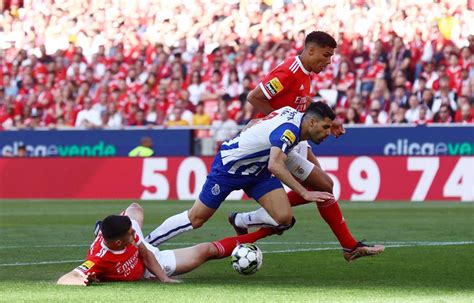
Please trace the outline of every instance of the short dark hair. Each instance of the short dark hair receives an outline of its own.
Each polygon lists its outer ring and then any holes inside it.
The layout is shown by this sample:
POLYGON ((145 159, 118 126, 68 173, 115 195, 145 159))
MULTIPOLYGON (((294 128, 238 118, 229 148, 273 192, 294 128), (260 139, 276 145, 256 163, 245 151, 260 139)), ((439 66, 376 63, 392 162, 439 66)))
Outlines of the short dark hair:
POLYGON ((132 224, 130 218, 127 216, 111 215, 102 220, 101 230, 103 238, 108 241, 111 241, 119 239, 125 235, 130 229, 132 224))
POLYGON ((305 117, 317 116, 316 117, 321 120, 322 120, 327 117, 328 118, 332 120, 336 119, 335 118, 335 114, 333 110, 325 103, 320 101, 316 102, 312 102, 307 109, 305 113, 305 117))
POLYGON ((313 43, 322 48, 324 47, 337 48, 337 43, 335 39, 330 35, 327 33, 320 31, 313 31, 306 36, 305 43, 305 47, 309 44, 313 43))

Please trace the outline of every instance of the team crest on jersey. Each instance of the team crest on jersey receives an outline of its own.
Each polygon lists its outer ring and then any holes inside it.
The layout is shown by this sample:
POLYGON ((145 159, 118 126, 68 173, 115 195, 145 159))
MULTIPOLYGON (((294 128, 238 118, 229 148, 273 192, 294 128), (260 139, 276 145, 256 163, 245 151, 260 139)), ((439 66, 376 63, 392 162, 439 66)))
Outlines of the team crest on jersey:
POLYGON ((295 134, 290 130, 285 130, 285 131, 280 139, 284 142, 289 146, 293 144, 295 142, 296 138, 295 134))
POLYGON ((217 184, 215 184, 212 188, 211 190, 212 194, 216 196, 220 194, 220 186, 217 184))
POLYGON ((78 269, 84 272, 86 272, 92 268, 95 264, 95 263, 89 260, 86 261, 82 264, 79 266, 78 265, 78 269))
POLYGON ((277 94, 279 92, 284 88, 277 76, 266 83, 265 86, 269 92, 272 96, 277 94))

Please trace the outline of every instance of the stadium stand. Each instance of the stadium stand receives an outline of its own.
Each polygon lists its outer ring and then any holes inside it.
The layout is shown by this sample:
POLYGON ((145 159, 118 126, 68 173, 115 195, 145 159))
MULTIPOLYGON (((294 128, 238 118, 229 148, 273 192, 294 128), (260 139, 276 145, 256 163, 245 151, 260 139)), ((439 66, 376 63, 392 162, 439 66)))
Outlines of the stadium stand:
MULTIPOLYGON (((472 1, 365 1, 218 1, 210 6, 204 1, 58 1, 37 0, 18 1, 11 0, 2 2, 0 20, 0 129, 71 128, 120 128, 128 126, 171 125, 215 125, 229 119, 243 125, 253 117, 252 109, 246 101, 246 94, 258 84, 259 79, 287 56, 296 54, 302 49, 305 33, 315 30, 324 30, 337 37, 339 47, 330 67, 314 77, 312 92, 320 95, 335 108, 339 117, 353 124, 432 123, 474 123, 474 37, 472 1), (192 119, 197 115, 207 115, 211 119, 192 119)), ((200 137, 213 132, 201 131, 200 137)))

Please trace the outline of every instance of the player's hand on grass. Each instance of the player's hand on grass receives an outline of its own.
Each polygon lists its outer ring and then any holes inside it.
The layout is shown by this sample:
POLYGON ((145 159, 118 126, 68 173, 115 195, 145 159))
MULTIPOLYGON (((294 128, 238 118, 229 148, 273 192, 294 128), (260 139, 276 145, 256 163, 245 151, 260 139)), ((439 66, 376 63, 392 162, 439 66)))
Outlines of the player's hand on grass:
POLYGON ((336 118, 337 119, 333 120, 331 127, 331 134, 336 138, 340 137, 341 135, 345 134, 345 129, 344 129, 342 121, 336 118))
POLYGON ((173 279, 168 277, 168 278, 165 279, 161 282, 166 283, 182 283, 182 280, 177 279, 173 279))
POLYGON ((309 201, 320 202, 324 202, 330 199, 334 199, 334 196, 330 193, 326 192, 314 191, 308 191, 302 196, 305 200, 309 201))
POLYGON ((90 272, 92 273, 82 274, 82 284, 83 286, 87 286, 91 284, 92 283, 97 283, 101 281, 97 278, 97 277, 95 272, 90 272))
POLYGON ((86 285, 88 285, 92 283, 99 283, 100 281, 97 277, 96 273, 94 272, 90 273, 88 273, 86 277, 86 285))

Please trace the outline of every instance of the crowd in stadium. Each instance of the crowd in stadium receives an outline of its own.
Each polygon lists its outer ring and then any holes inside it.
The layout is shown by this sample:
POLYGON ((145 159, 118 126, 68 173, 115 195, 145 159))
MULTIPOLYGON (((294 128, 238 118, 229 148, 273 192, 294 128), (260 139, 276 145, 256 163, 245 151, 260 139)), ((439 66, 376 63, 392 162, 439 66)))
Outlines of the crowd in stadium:
POLYGON ((474 34, 474 10, 464 1, 363 1, 218 1, 210 5, 203 1, 73 1, 29 0, 25 1, 6 1, 0 16, 0 130, 46 127, 120 128, 126 126, 162 125, 166 126, 211 125, 228 128, 247 123, 256 114, 246 97, 264 75, 288 56, 297 55, 303 48, 305 33, 315 30, 323 30, 334 35, 339 45, 330 67, 313 77, 312 92, 323 97, 347 124, 454 123, 474 123, 474 34))

